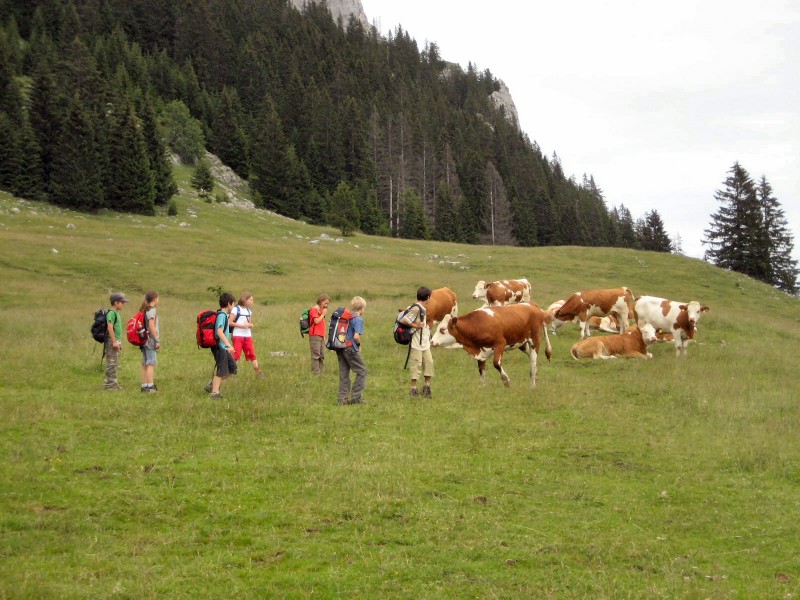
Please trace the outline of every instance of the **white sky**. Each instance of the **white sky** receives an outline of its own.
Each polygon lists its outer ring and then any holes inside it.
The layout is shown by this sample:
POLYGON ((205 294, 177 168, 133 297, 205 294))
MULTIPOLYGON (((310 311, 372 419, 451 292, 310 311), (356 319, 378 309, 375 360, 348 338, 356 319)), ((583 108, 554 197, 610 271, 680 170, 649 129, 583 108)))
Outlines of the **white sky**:
POLYGON ((663 4, 630 0, 548 0, 496 0, 488 3, 475 0, 361 0, 367 17, 385 35, 400 23, 422 50, 427 40, 437 44, 442 58, 466 66, 470 62, 506 82, 517 108, 522 128, 549 158, 556 151, 567 176, 593 175, 610 206, 624 204, 636 219, 657 208, 671 237, 680 236, 685 255, 703 257, 702 236, 719 204, 713 198, 737 160, 756 182, 764 174, 784 210, 794 237, 796 259, 800 257, 800 4, 795 0, 677 0, 663 4))

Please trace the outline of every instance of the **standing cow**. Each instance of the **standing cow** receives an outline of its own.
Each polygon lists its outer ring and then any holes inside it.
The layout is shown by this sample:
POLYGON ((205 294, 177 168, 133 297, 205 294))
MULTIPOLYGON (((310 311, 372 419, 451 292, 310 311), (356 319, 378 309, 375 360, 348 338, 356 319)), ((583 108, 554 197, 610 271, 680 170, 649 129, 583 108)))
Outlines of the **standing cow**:
POLYGON ((710 310, 708 306, 702 306, 698 301, 692 301, 687 303, 667 300, 662 298, 647 296, 643 296, 636 299, 634 306, 634 313, 638 325, 650 324, 657 330, 673 334, 673 340, 676 350, 676 356, 686 356, 688 344, 693 339, 697 329, 697 322, 702 314, 710 310))
POLYGON ((589 324, 589 316, 606 316, 612 314, 618 318, 618 333, 623 333, 628 324, 629 314, 633 314, 633 294, 627 287, 611 289, 579 291, 570 296, 562 306, 556 310, 554 318, 566 322, 578 318, 581 331, 581 339, 585 339, 591 335, 589 324))
MULTIPOLYGON (((619 329, 619 325, 618 318, 613 314, 602 317, 598 316, 588 317, 588 325, 589 329, 611 333, 617 333, 619 329)), ((551 318, 550 331, 553 335, 557 335, 558 330, 567 323, 560 320, 555 317, 556 312, 564 305, 565 301, 564 299, 553 302, 545 311, 551 318)), ((575 317, 572 322, 579 324, 579 318, 575 317)))
POLYGON ((493 356, 493 363, 506 387, 510 386, 510 380, 502 365, 502 359, 505 348, 519 348, 528 354, 530 363, 530 387, 535 387, 537 378, 538 360, 540 349, 540 332, 544 332, 547 360, 551 358, 552 350, 546 328, 547 316, 536 304, 521 303, 512 305, 495 307, 484 307, 460 317, 446 316, 440 324, 432 338, 432 346, 457 348, 461 347, 477 361, 481 380, 485 384, 485 364, 489 357, 493 356))
POLYGON ((483 298, 485 302, 484 306, 498 306, 513 303, 530 302, 531 296, 531 285, 526 278, 521 279, 492 281, 488 283, 482 280, 477 283, 472 297, 476 299, 483 298))
POLYGON ((453 291, 448 288, 444 287, 433 290, 429 299, 424 303, 427 313, 427 319, 432 328, 447 315, 457 316, 458 312, 457 296, 453 291))

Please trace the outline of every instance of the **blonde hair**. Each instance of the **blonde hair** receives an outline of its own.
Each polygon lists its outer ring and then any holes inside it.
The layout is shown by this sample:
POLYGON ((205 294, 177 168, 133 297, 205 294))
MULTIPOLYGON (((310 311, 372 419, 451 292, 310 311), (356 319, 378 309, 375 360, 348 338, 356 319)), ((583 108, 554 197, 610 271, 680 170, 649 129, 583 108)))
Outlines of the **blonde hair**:
POLYGON ((252 293, 248 292, 242 292, 239 299, 238 304, 238 305, 244 307, 246 304, 247 300, 253 297, 252 293))
POLYGON ((363 310, 366 306, 366 302, 364 298, 360 296, 355 296, 351 301, 351 305, 354 311, 359 311, 363 310))

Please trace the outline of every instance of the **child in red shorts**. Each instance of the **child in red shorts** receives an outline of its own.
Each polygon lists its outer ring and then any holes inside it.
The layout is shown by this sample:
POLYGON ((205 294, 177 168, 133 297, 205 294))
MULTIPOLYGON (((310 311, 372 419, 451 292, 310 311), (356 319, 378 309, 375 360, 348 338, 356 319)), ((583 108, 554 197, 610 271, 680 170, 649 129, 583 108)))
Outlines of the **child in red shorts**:
POLYGON ((259 378, 264 379, 265 377, 259 366, 256 355, 253 342, 252 331, 253 326, 252 319, 252 306, 254 301, 252 293, 247 292, 243 292, 240 297, 238 304, 230 313, 230 321, 232 333, 233 351, 233 358, 238 361, 243 351, 246 360, 250 361, 259 378))

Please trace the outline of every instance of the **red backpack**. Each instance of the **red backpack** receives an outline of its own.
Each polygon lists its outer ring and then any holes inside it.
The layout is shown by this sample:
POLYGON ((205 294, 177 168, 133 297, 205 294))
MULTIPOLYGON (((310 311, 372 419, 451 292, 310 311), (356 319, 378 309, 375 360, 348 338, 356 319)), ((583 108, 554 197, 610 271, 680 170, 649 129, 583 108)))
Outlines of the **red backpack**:
POLYGON ((145 323, 145 313, 140 311, 128 320, 126 328, 126 333, 128 341, 133 345, 139 347, 144 346, 148 338, 148 332, 145 323))
POLYGON ((215 325, 218 311, 204 310, 199 313, 197 317, 197 322, 196 337, 198 348, 210 348, 217 345, 217 341, 215 333, 215 325))

